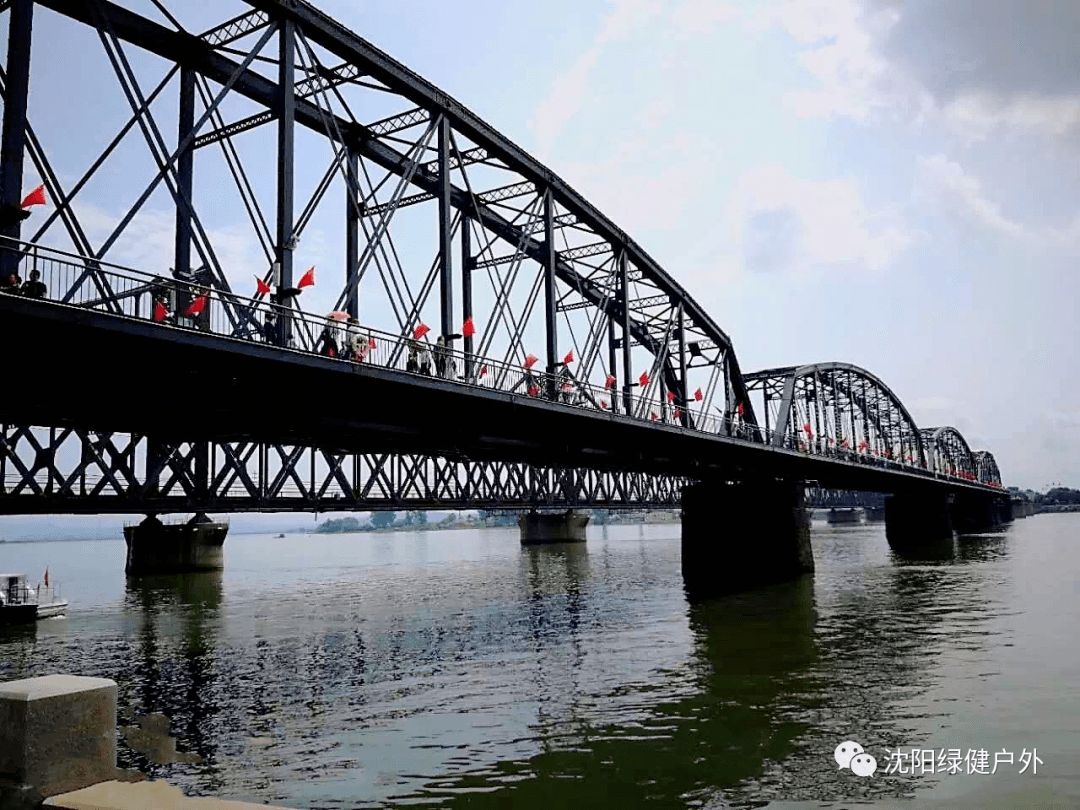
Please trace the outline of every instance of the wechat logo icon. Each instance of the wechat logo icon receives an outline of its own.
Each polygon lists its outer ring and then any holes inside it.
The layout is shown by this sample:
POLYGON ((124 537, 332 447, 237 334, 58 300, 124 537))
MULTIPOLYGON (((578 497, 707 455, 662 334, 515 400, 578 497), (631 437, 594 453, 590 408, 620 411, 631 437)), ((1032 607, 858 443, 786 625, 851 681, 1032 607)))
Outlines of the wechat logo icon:
POLYGON ((834 758, 841 770, 847 768, 853 773, 859 776, 866 777, 872 776, 877 768, 877 761, 873 756, 866 754, 862 745, 853 741, 846 741, 839 744, 834 751, 834 758))

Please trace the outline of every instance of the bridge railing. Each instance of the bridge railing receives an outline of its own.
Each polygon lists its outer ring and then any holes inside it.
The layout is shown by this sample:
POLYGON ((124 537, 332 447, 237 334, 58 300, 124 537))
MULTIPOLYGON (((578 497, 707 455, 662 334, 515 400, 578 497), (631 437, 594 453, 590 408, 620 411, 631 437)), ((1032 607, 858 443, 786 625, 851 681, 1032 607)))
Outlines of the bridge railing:
MULTIPOLYGON (((203 332, 236 340, 270 345, 281 351, 319 354, 342 363, 380 366, 406 374, 426 375, 420 364, 422 348, 431 353, 430 376, 460 385, 512 393, 569 407, 607 413, 757 443, 774 444, 775 432, 745 423, 738 415, 709 414, 694 400, 683 402, 658 390, 656 397, 624 392, 618 382, 607 386, 576 378, 570 366, 552 375, 521 364, 469 354, 452 346, 440 347, 424 337, 414 340, 412 331, 403 335, 347 323, 264 300, 244 297, 189 281, 163 277, 41 245, 0 238, 0 255, 18 253, 18 270, 29 283, 31 271, 37 271, 46 293, 39 295, 25 282, 20 289, 11 287, 8 279, 0 278, 0 294, 22 294, 119 317, 157 322, 161 328, 203 332)), ((786 450, 893 469, 913 470, 937 479, 959 479, 963 476, 927 470, 916 461, 895 459, 831 445, 820 437, 811 440, 790 431, 775 444, 786 450)))

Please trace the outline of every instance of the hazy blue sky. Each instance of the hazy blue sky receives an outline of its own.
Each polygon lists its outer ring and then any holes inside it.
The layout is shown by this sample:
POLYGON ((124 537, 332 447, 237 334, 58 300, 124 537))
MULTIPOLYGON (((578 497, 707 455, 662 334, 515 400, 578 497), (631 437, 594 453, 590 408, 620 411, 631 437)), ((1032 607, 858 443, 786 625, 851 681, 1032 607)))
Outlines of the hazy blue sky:
MULTIPOLYGON (((625 229, 692 293, 732 337, 743 369, 840 359, 864 366, 889 383, 922 426, 953 424, 975 447, 992 449, 1008 484, 1040 488, 1057 481, 1080 485, 1080 353, 1077 348, 1078 157, 1080 153, 1080 4, 982 0, 978 3, 866 0, 725 3, 714 0, 577 0, 440 3, 415 0, 322 0, 319 6, 465 104, 556 171, 625 229)), ((63 145, 58 167, 69 185, 115 131, 124 105, 96 40, 40 10, 31 114, 47 147, 63 145)), ((80 211, 99 240, 130 201, 129 173, 148 171, 145 145, 133 139, 102 181, 89 186, 80 211)), ((262 270, 249 227, 211 196, 208 217, 225 260, 241 279, 262 270)), ((118 259, 134 261, 170 252, 171 219, 159 194, 118 259)), ((314 220, 296 260, 303 265, 340 257, 339 218, 314 220)), ((245 8, 241 3, 185 0, 180 21, 198 30, 245 8)), ((273 128, 245 135, 247 147, 267 155, 256 180, 268 205, 273 199, 273 128)), ((330 153, 300 144, 301 186, 312 188, 330 153)), ((221 178, 199 168, 196 183, 214 189, 221 178)), ((150 88, 165 68, 147 59, 150 88)), ((149 12, 150 4, 129 0, 124 5, 149 12)))

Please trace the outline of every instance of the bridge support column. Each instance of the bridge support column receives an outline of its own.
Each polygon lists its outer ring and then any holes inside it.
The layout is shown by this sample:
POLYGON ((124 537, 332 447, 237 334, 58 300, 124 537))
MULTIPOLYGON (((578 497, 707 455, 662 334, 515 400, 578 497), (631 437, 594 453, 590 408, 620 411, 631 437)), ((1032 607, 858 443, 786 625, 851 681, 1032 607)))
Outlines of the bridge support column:
POLYGON ((520 515, 518 521, 522 545, 536 545, 586 541, 586 528, 591 516, 577 513, 568 509, 565 513, 547 514, 532 512, 520 515))
POLYGON ((952 517, 954 527, 961 533, 967 533, 983 531, 997 526, 1001 522, 997 512, 993 498, 981 495, 973 495, 965 493, 956 497, 952 505, 952 517))
POLYGON ((211 521, 204 513, 197 513, 188 523, 164 525, 156 516, 149 516, 139 525, 125 527, 124 533, 127 546, 126 573, 132 575, 185 573, 195 571, 219 570, 224 567, 223 545, 228 531, 228 524, 211 521))
POLYGON ((701 601, 731 593, 795 579, 814 570, 809 515, 803 506, 803 484, 775 481, 736 482, 703 482, 687 486, 682 489, 682 569, 685 588, 691 601, 701 601))
POLYGON ((928 549, 952 540, 953 526, 950 496, 941 494, 922 494, 918 495, 894 495, 887 497, 885 504, 886 535, 889 545, 896 550, 928 549))

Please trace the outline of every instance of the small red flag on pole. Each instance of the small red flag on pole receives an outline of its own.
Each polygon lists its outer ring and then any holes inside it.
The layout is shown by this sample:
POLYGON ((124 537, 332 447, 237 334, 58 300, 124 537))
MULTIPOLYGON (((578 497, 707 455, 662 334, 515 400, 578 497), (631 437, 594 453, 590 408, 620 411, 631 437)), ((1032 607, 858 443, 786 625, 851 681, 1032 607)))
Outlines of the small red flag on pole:
POLYGON ((48 566, 45 570, 44 577, 44 583, 45 587, 49 587, 49 577, 48 566))
POLYGON ((271 289, 269 285, 262 279, 256 276, 257 288, 257 295, 267 295, 271 293, 271 289))
POLYGON ((185 309, 183 313, 185 317, 195 317, 202 313, 205 308, 207 301, 207 295, 200 295, 191 302, 185 309))
POLYGON ((671 391, 668 391, 666 396, 667 396, 668 403, 669 402, 674 402, 675 398, 675 393, 671 391))
POLYGON ((431 329, 425 324, 421 322, 414 330, 413 335, 414 340, 418 341, 424 337, 431 329))
POLYGON ((153 313, 153 321, 159 323, 164 321, 168 313, 167 308, 160 302, 155 302, 153 313))
POLYGON ((315 268, 313 265, 301 278, 297 285, 297 289, 301 290, 306 287, 315 285, 315 268))
POLYGON ((701 401, 703 398, 703 394, 700 387, 695 390, 694 396, 695 401, 701 401))
POLYGON ((604 386, 604 390, 610 390, 615 383, 616 379, 614 375, 608 374, 604 386))
POLYGON ((525 360, 524 367, 527 371, 529 369, 537 362, 538 358, 532 354, 528 354, 525 360))
POLYGON ((563 364, 568 365, 574 362, 574 355, 572 350, 567 353, 567 354, 563 359, 563 364))
POLYGON ((463 337, 467 338, 473 336, 476 332, 473 320, 471 316, 465 320, 462 330, 463 337))
POLYGON ((20 204, 20 208, 24 209, 36 205, 45 205, 47 201, 45 195, 43 183, 27 195, 20 204))
POLYGON ((642 387, 646 387, 649 383, 650 379, 647 372, 643 372, 639 378, 639 382, 642 387))

